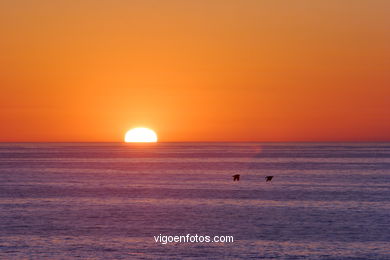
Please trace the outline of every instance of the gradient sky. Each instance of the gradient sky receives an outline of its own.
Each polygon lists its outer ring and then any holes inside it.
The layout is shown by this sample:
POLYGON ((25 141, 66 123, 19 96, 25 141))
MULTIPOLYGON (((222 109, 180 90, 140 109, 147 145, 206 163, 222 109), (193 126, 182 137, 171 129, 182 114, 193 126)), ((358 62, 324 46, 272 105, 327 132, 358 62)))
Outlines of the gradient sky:
POLYGON ((390 140, 390 1, 369 0, 265 1, 191 0, 181 1, 68 0, 10 1, 0 0, 0 141, 122 141, 126 130, 139 126, 150 127, 158 133, 160 141, 377 141, 390 140))

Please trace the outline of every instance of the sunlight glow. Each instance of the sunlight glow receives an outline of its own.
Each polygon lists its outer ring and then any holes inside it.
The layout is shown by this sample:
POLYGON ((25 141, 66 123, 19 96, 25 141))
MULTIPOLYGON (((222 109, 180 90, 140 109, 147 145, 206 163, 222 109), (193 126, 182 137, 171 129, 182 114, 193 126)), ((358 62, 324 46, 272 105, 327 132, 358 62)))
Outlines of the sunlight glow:
POLYGON ((156 133, 152 130, 147 128, 136 128, 129 130, 125 135, 125 142, 157 142, 157 137, 156 133))

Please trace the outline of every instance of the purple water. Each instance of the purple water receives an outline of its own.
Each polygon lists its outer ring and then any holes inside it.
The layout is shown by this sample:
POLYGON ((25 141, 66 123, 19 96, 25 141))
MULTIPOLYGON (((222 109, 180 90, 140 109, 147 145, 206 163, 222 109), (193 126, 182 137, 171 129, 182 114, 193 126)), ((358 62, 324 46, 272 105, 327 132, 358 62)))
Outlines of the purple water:
POLYGON ((0 148, 0 259, 180 259, 185 258, 218 259, 258 258, 267 259, 390 259, 390 143, 297 143, 293 144, 275 143, 164 143, 144 145, 113 143, 1 143, 0 148), (156 243, 153 236, 164 235, 228 235, 234 237, 234 243, 156 243), (266 183, 264 178, 267 174, 275 176, 271 183, 266 183), (233 174, 242 174, 239 182, 232 182, 233 174))

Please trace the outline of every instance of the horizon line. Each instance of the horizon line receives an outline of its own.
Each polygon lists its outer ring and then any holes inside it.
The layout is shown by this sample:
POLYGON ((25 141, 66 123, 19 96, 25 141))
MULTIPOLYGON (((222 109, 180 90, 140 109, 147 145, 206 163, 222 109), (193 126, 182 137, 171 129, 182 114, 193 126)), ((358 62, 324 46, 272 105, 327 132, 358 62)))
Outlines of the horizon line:
POLYGON ((206 141, 169 141, 147 142, 136 142, 130 143, 132 142, 116 141, 0 141, 0 145, 2 143, 112 143, 135 144, 147 144, 170 143, 390 143, 390 140, 378 140, 374 141, 362 140, 355 140, 351 141, 351 140, 319 141, 315 140, 311 141, 298 141, 300 140, 294 141, 210 141, 204 140, 206 141))

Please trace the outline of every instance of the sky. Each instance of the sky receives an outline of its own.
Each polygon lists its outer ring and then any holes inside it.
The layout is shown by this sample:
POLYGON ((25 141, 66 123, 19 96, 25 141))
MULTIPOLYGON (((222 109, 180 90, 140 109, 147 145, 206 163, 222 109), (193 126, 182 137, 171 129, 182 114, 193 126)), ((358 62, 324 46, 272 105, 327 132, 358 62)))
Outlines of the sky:
POLYGON ((172 142, 221 141, 258 141, 262 142, 327 141, 390 141, 390 1, 382 0, 307 0, 303 1, 277 0, 244 0, 238 1, 220 0, 153 0, 126 1, 122 0, 73 0, 8 1, 0 0, 0 142, 122 142, 126 131, 134 127, 148 127, 156 131, 160 141, 172 142))

